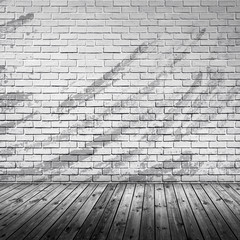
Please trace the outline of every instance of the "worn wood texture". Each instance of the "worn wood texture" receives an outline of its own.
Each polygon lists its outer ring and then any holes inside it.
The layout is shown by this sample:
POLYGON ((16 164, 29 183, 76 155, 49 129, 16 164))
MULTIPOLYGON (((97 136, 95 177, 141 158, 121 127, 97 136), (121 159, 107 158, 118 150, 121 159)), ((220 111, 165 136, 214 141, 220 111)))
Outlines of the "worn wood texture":
POLYGON ((42 239, 49 240, 66 239, 119 240, 131 239, 156 240, 160 239, 169 240, 189 239, 196 240, 235 240, 240 239, 240 184, 146 184, 128 184, 120 183, 118 184, 5 184, 0 184, 0 240, 16 240, 29 239, 33 240, 42 239))

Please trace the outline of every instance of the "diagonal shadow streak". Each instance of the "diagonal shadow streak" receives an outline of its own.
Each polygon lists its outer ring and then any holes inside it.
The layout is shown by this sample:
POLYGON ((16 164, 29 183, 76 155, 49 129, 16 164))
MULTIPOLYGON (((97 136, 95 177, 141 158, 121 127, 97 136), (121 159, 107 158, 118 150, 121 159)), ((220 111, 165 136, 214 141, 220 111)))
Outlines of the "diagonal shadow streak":
MULTIPOLYGON (((160 38, 157 39, 149 43, 145 42, 136 48, 133 53, 132 53, 118 64, 111 70, 108 72, 102 77, 93 83, 92 86, 98 85, 95 83, 99 83, 103 85, 105 81, 102 81, 105 79, 110 80, 115 76, 122 70, 129 65, 142 54, 148 51, 148 48, 155 45, 160 38)), ((30 114, 29 114, 24 118, 22 120, 14 121, 7 122, 0 125, 0 131, 5 132, 6 132, 7 129, 11 128, 16 127, 20 124, 30 119, 40 112, 36 111, 30 114)), ((95 94, 95 93, 101 91, 101 92, 105 90, 106 86, 101 87, 98 91, 97 91, 90 86, 84 91, 89 92, 94 91, 94 94, 87 95, 86 97, 89 101, 95 94)), ((60 136, 57 137, 52 139, 51 137, 47 139, 47 141, 56 140, 60 140, 65 138, 64 134, 68 133, 69 135, 71 132, 71 130, 66 130, 68 131, 63 131, 60 136)), ((112 108, 107 110, 102 114, 98 117, 100 117, 107 114, 111 114, 113 109, 118 106, 119 102, 117 102, 112 108)), ((80 123, 74 125, 71 127, 84 127, 84 124, 78 124, 80 123)), ((68 99, 61 104, 63 105, 67 105, 68 99)), ((82 94, 73 95, 77 98, 82 94)), ((176 59, 178 58, 174 59, 175 63, 179 60, 176 59)), ((62 106, 60 109, 64 107, 69 107, 67 106, 62 106)), ((113 80, 114 82, 118 81, 118 78, 117 80, 113 80)), ((11 147, 15 147, 19 145, 15 145, 11 147)), ((72 105, 73 103, 75 101, 72 101, 72 105)), ((72 99, 72 97, 69 98, 72 99)), ((154 81, 157 82, 159 81, 154 81)))
MULTIPOLYGON (((119 74, 119 72, 127 67, 136 59, 141 55, 144 53, 146 53, 149 48, 150 47, 155 45, 159 39, 157 39, 149 43, 145 42, 144 42, 139 46, 127 57, 120 62, 108 72, 104 74, 101 78, 96 80, 90 86, 85 89, 86 94, 88 95, 84 96, 83 93, 72 95, 74 96, 69 96, 69 98, 61 103, 61 106, 57 108, 57 112, 61 112, 61 110, 65 108, 69 109, 73 109, 79 106, 76 105, 74 106, 75 103, 81 103, 91 99, 98 93, 103 92, 107 86, 104 86, 108 80, 110 81, 111 79, 111 83, 115 83, 119 79, 112 80, 112 78, 119 74), (78 100, 82 98, 82 99, 83 100, 79 101, 78 100)), ((20 124, 25 122, 25 121, 30 119, 40 113, 37 111, 32 112, 34 113, 29 114, 21 120, 20 120, 16 122, 8 122, 0 125, 0 132, 1 131, 5 131, 4 129, 8 129, 13 127, 17 127, 20 124)), ((10 23, 6 24, 7 25, 10 23)))
MULTIPOLYGON (((33 20, 34 19, 34 15, 33 13, 29 13, 25 15, 22 15, 17 19, 12 20, 7 22, 7 23, 0 25, 0 36, 1 38, 5 36, 7 33, 11 33, 15 32, 16 29, 33 20)), ((10 101, 8 101, 9 99, 5 95, 1 95, 0 98, 2 101, 1 103, 2 107, 6 107, 5 111, 7 111, 8 107, 11 107, 11 105, 17 105, 16 101, 15 103, 13 103, 10 98, 10 101)), ((6 129, 16 126, 16 123, 14 122, 8 122, 0 125, 0 131, 1 133, 5 133, 6 131, 6 129)), ((17 92, 16 95, 17 100, 20 102, 27 99, 29 97, 28 93, 26 96, 24 93, 17 92)), ((6 70, 6 66, 5 65, 1 65, 0 68, 0 72, 2 72, 6 70)), ((30 116, 28 116, 27 115, 26 120, 30 118, 30 116)))
MULTIPOLYGON (((173 141, 175 141, 179 140, 179 135, 181 135, 183 138, 190 135, 198 132, 199 130, 198 128, 194 128, 194 123, 191 123, 186 126, 184 126, 187 130, 184 134, 175 135, 175 137, 173 141)), ((239 88, 233 87, 228 91, 226 93, 227 97, 225 102, 228 102, 235 98, 233 97, 239 92, 239 88)), ((188 174, 191 176, 195 176, 193 175, 198 174, 201 169, 204 168, 204 163, 200 164, 202 165, 200 169, 196 168, 197 169, 192 169, 188 172, 182 169, 179 170, 179 173, 184 174, 188 174)), ((191 156, 196 153, 194 153, 190 151, 184 151, 181 156, 177 159, 174 160, 174 162, 181 161, 182 156, 186 156, 188 162, 192 161, 191 160, 191 156)), ((198 100, 197 98, 193 103, 193 107, 195 108, 194 112, 197 113, 199 105, 198 100), (197 103, 196 105, 194 104, 197 103)), ((130 158, 132 157, 130 156, 135 154, 135 150, 131 150, 125 158, 124 156, 124 161, 130 158)), ((146 170, 143 170, 139 171, 139 174, 143 174, 143 175, 151 173, 149 169, 146 170)), ((225 107, 226 106, 221 106, 219 107, 218 108, 218 113, 222 113, 221 112, 225 107)), ((201 121, 202 116, 199 112, 199 117, 194 121, 201 121)), ((210 122, 206 121, 202 124, 202 127, 207 126, 210 122)), ((161 174, 161 171, 156 170, 154 174, 161 174)), ((213 120, 217 117, 216 113, 215 115, 211 117, 211 120, 213 120)), ((206 101, 204 102, 211 101, 211 98, 203 100, 206 101)), ((154 167, 158 168, 158 163, 156 163, 156 165, 151 167, 154 168, 154 167)), ((212 93, 216 88, 215 86, 209 94, 210 93, 212 93)), ((164 128, 162 133, 166 132, 164 128)), ((114 158, 110 160, 114 161, 114 158)), ((178 128, 177 130, 182 130, 178 128)), ((214 97, 213 95, 212 100, 214 97)))
MULTIPOLYGON (((104 80, 110 80, 115 76, 122 70, 129 65, 142 54, 146 52, 150 46, 154 46, 154 45, 159 39, 159 38, 149 43, 145 42, 136 48, 133 53, 123 60, 112 69, 108 72, 104 74, 101 78, 96 81, 89 87, 85 90, 88 94, 80 103, 87 101, 85 100, 90 100, 95 94, 104 91, 105 87, 99 87, 106 83, 105 82, 104 80), (97 92, 96 90, 96 85, 98 88, 97 92)), ((19 124, 23 123, 27 120, 31 119, 34 116, 40 112, 36 111, 32 113, 31 113, 21 120, 14 122, 13 121, 4 123, 0 125, 0 131, 1 131, 5 132, 7 129, 18 126, 19 124)), ((69 100, 73 99, 81 98, 82 94, 77 94, 73 96, 72 96, 67 100, 64 101, 61 105, 61 107, 64 107, 64 104, 68 109, 72 104, 73 106, 75 101, 70 101, 69 100), (69 102, 70 102, 70 106, 69 107, 69 102)), ((180 57, 175 57, 174 59, 174 63, 169 65, 168 67, 172 68, 175 64, 183 59, 185 53, 184 52, 182 56, 180 53, 180 57)), ((156 80, 152 82, 152 88, 151 85, 144 88, 143 91, 148 91, 153 89, 157 86, 154 85, 159 82, 156 80)), ((206 29, 202 29, 191 45, 198 41, 202 36, 205 33, 206 29)), ((117 81, 119 79, 111 80, 112 84, 117 81)), ((24 19, 22 15, 19 19, 24 19)), ((103 114, 105 114, 110 110, 108 110, 103 114)), ((9 23, 5 24, 9 26, 9 23)), ((76 106, 71 107, 74 108, 78 106, 76 106)), ((186 48, 184 51, 188 48, 186 46, 186 48)), ((165 74, 160 74, 159 76, 165 74)), ((62 108, 58 108, 58 110, 60 109, 62 108)))
MULTIPOLYGON (((166 117, 163 118, 163 124, 166 123, 171 120, 172 116, 171 115, 167 115, 175 111, 181 104, 185 99, 186 101, 187 95, 188 97, 190 93, 188 90, 187 92, 183 97, 182 99, 177 102, 177 104, 167 112, 165 114, 166 117)), ((195 80, 195 84, 191 87, 191 93, 193 93, 194 89, 197 89, 199 81, 201 78, 202 74, 199 74, 198 77, 199 78, 195 80)), ((158 126, 158 129, 161 129, 161 136, 158 137, 154 140, 156 140, 162 136, 162 134, 166 133, 167 131, 167 129, 165 128, 159 128, 158 126)), ((195 113, 199 112, 198 111, 198 106, 194 106, 198 101, 198 99, 195 99, 192 105, 194 107, 195 107, 195 113)), ((146 136, 144 134, 138 141, 145 140, 146 136)), ((215 86, 214 89, 213 87, 209 93, 210 95, 216 88, 215 86)), ((229 99, 233 98, 233 95, 230 94, 229 97, 229 99)), ((182 114, 180 113, 175 113, 175 116, 182 114)), ((190 134, 190 131, 189 134, 185 133, 184 136, 186 136, 190 134)), ((133 154, 135 150, 134 150, 129 154, 133 154)), ((203 93, 208 91, 208 89, 206 89, 203 93)), ((117 134, 115 137, 114 141, 117 137, 117 134)), ((211 99, 209 99, 204 100, 207 101, 211 99)), ((170 125, 169 125, 168 128, 172 126, 170 125)), ((123 130, 122 134, 124 132, 123 130)), ((175 140, 177 140, 176 138, 175 140)), ((214 96, 213 97, 214 99, 214 96)), ((191 112, 192 114, 192 111, 191 112)), ((126 129, 127 131, 127 128, 126 129)))
MULTIPOLYGON (((206 94, 204 101, 205 102, 211 101, 215 96, 217 93, 214 94, 214 90, 216 90, 219 84, 223 82, 224 78, 220 76, 218 81, 217 82, 217 85, 215 85, 209 89, 210 88, 208 88, 200 94, 206 94), (211 98, 211 94, 213 94, 212 96, 211 98)), ((233 87, 228 91, 226 93, 227 96, 226 101, 227 102, 231 101, 238 92, 239 88, 233 87)), ((197 97, 192 104, 194 111, 188 112, 191 113, 198 113, 199 104, 199 100, 197 97)), ((187 129, 189 130, 182 136, 187 136, 193 133, 198 131, 198 129, 193 130, 191 129, 192 125, 189 125, 187 129)), ((133 156, 136 152, 136 150, 131 150, 124 158, 124 160, 130 159, 132 154, 133 156)), ((195 87, 199 86, 199 81, 201 78, 201 74, 197 75, 199 76, 197 80, 195 81, 195 85, 191 87, 191 91, 190 92, 194 90, 195 87)), ((219 114, 225 107, 226 106, 222 106, 218 107, 218 109, 219 114)), ((191 172, 191 176, 192 175, 196 174, 199 170, 197 169, 192 171, 191 172)), ((148 170, 144 171, 140 171, 139 174, 148 174, 148 170)), ((109 161, 118 161, 118 157, 114 157, 109 161)), ((182 99, 186 99, 188 96, 189 91, 184 95, 182 99)), ((181 102, 180 100, 175 106, 177 106, 181 105, 182 100, 181 102)), ((196 119, 196 121, 201 120, 201 114, 200 114, 199 118, 196 119)), ((192 155, 192 153, 188 151, 183 154, 189 153, 188 154, 192 155)), ((173 108, 168 112, 173 112, 175 108, 173 108)), ((214 115, 213 117, 212 115, 212 121, 216 116, 218 115, 214 115)), ((163 129, 162 133, 166 132, 166 129, 163 129)), ((206 125, 210 122, 205 122, 204 125, 206 125)), ((141 149, 140 152, 138 150, 137 154, 141 153, 141 149)), ((145 138, 144 135, 141 139, 145 138)), ((165 121, 167 121, 167 118, 165 118, 165 121)), ((156 141, 159 138, 155 138, 156 141)), ((210 81, 210 86, 211 84, 211 79, 210 81)), ((179 159, 182 157, 181 155, 179 159)), ((176 137, 175 140, 177 140, 176 137)), ((212 80, 215 81, 216 81, 216 80, 212 80)), ((85 160, 85 155, 84 158, 85 160)), ((156 166, 158 165, 157 163, 156 166)))
MULTIPOLYGON (((204 28, 191 43, 187 45, 187 46, 183 51, 183 53, 179 54, 173 59, 173 63, 168 64, 167 68, 168 67, 171 69, 173 69, 176 63, 180 61, 184 58, 184 56, 188 54, 189 53, 185 51, 189 46, 193 45, 201 39, 206 30, 204 28)), ((144 43, 134 51, 134 52, 129 58, 131 59, 125 59, 120 63, 119 63, 115 69, 119 70, 126 66, 128 62, 128 64, 132 62, 136 58, 140 48, 145 45, 144 52, 148 51, 147 50, 147 46, 148 47, 154 44, 157 40, 156 40, 148 44, 144 43)), ((143 88, 143 92, 153 90, 159 83, 159 82, 158 78, 163 76, 167 74, 166 72, 164 73, 160 73, 157 78, 157 80, 152 81, 150 85, 143 88)), ((119 106, 119 102, 117 102, 114 106, 107 110, 102 114, 98 117, 101 117, 102 115, 111 114, 114 108, 119 106)), ((109 131, 115 139, 117 138, 117 134, 119 134, 118 130, 111 130, 109 131)), ((85 122, 84 124, 77 124, 73 126, 75 127, 82 127, 86 126, 85 122)), ((94 140, 94 141, 95 146, 97 141, 102 137, 100 136, 94 140)), ((80 151, 81 150, 75 150, 69 154, 76 153, 80 151)), ((31 118, 34 114, 34 113, 27 116, 27 119, 31 118)), ((64 134, 63 136, 62 134, 62 138, 65 138, 64 134)), ((57 139, 61 139, 61 137, 57 137, 57 139)), ((115 74, 116 71, 111 71, 115 74)), ((67 131, 68 135, 71 132, 67 131)), ((142 54, 142 50, 141 52, 138 54, 142 54)), ((131 100, 135 100, 132 97, 131 100)), ((88 98, 90 99, 91 94, 88 98)), ((12 125, 15 123, 11 123, 12 125)), ((126 99, 129 100, 131 99, 126 99)))
POLYGON ((139 46, 127 57, 115 66, 109 71, 105 73, 104 74, 101 78, 96 80, 89 86, 85 89, 86 96, 82 93, 76 94, 72 96, 71 96, 61 104, 59 109, 60 109, 66 105, 68 107, 75 108, 79 106, 75 105, 74 104, 77 99, 77 103, 80 104, 91 99, 97 94, 103 92, 108 85, 106 86, 105 86, 108 80, 109 80, 111 85, 116 82, 120 80, 118 79, 112 79, 127 67, 142 54, 147 52, 150 46, 154 46, 157 42, 160 39, 157 39, 149 43, 148 42, 144 42, 139 46))
MULTIPOLYGON (((173 69, 176 63, 182 60, 186 54, 188 54, 189 53, 185 52, 188 47, 195 44, 202 36, 205 32, 205 29, 203 29, 192 42, 193 43, 188 44, 187 46, 183 51, 183 53, 178 55, 173 59, 173 63, 168 64, 166 67, 173 69)), ((115 108, 119 107, 119 103, 122 101, 118 101, 117 103, 110 108, 105 111, 101 114, 99 114, 98 119, 95 118, 94 120, 98 120, 103 116, 105 116, 112 113, 115 108)), ((46 139, 50 141, 53 140, 53 141, 62 139, 66 138, 66 134, 74 133, 75 132, 74 128, 73 130, 69 129, 71 130, 63 131, 60 136, 55 137, 51 138, 46 139)), ((154 89, 155 87, 159 85, 159 81, 158 79, 151 82, 150 86, 148 86, 144 87, 143 91, 150 91, 154 89)), ((77 123, 70 127, 86 127, 87 123, 77 123)), ((126 66, 126 64, 131 62, 132 60, 130 62, 128 58, 124 60, 118 65, 121 66, 126 66)), ((134 51, 133 55, 134 57, 130 57, 130 59, 134 59, 136 58, 136 54, 134 54, 138 52, 139 47, 134 51)), ((157 40, 156 40, 148 44, 142 44, 142 46, 148 46, 148 47, 154 44, 157 40)), ((157 78, 162 77, 169 73, 164 72, 166 73, 160 73, 157 77, 157 78)), ((113 130, 112 135, 118 134, 118 130, 113 130)), ((135 98, 131 97, 126 99, 126 101, 129 100, 135 100, 133 99, 135 98)), ((94 142, 98 142, 98 141, 101 137, 101 136, 97 138, 94 142)), ((135 94, 137 95, 143 92, 142 91, 137 93, 135 94)), ((146 52, 147 50, 148 49, 143 50, 146 52)), ((116 69, 120 69, 117 66, 116 69)), ((140 100, 141 98, 141 94, 139 98, 140 100)), ((140 55, 143 52, 141 51, 140 55)), ((111 132, 112 130, 108 131, 111 132)), ((114 73, 115 75, 115 70, 114 73)), ((90 95, 89 98, 90 100, 90 95)), ((35 145, 30 145, 33 146, 35 145)))
MULTIPOLYGON (((155 80, 149 85, 151 86, 146 86, 143 91, 148 91, 154 89, 159 81, 160 80, 155 80)), ((114 139, 109 140, 108 142, 110 143, 111 141, 116 139, 118 137, 119 131, 120 130, 116 129, 114 130, 110 130, 109 133, 110 131, 112 138, 114 135, 114 139)), ((174 63, 170 64, 169 66, 170 68, 174 68, 175 64, 179 61, 181 61, 185 55, 189 53, 185 52, 184 52, 185 54, 181 54, 181 58, 178 58, 174 59, 174 63)), ((190 46, 200 40, 204 33, 207 30, 203 29, 194 40, 190 46)), ((92 146, 90 145, 95 145, 98 139, 102 137, 101 136, 97 138, 92 142, 88 143, 88 147, 92 146)), ((73 154, 77 154, 81 152, 84 149, 79 149, 81 150, 75 150, 71 151, 69 155, 73 154)), ((88 157, 90 156, 84 156, 80 159, 82 160, 88 157)), ((158 77, 159 77, 163 75, 167 73, 160 73, 158 77)), ((120 126, 123 127, 125 126, 120 126)), ((188 45, 187 47, 189 47, 188 45)), ((106 145, 106 142, 105 143, 106 145)))

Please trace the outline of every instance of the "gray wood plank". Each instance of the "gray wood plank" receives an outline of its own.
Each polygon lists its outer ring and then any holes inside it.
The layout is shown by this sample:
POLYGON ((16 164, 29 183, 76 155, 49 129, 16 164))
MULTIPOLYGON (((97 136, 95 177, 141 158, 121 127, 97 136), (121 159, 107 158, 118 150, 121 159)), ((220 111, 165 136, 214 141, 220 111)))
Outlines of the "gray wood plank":
POLYGON ((23 190, 29 186, 29 184, 17 184, 17 186, 12 188, 13 189, 9 189, 5 194, 0 196, 0 202, 2 206, 6 200, 11 197, 12 197, 23 190))
POLYGON ((31 208, 37 203, 41 201, 45 201, 46 198, 45 197, 60 185, 58 184, 50 184, 52 185, 48 185, 47 188, 44 189, 31 198, 26 202, 16 209, 10 213, 9 213, 2 218, 0 222, 0 230, 1 230, 5 227, 10 226, 8 225, 17 219, 20 218, 24 216, 24 214, 28 214, 28 211, 31 211, 31 208))
POLYGON ((144 196, 143 207, 141 223, 140 236, 140 240, 146 240, 144 239, 153 240, 155 239, 155 228, 154 209, 154 185, 152 184, 145 184, 145 189, 144 196))
POLYGON ((200 230, 193 213, 181 184, 174 184, 174 187, 177 198, 178 203, 181 214, 184 224, 186 232, 188 239, 197 240, 203 240, 203 238, 200 230))
POLYGON ((127 184, 125 191, 120 204, 117 211, 116 216, 112 225, 107 239, 110 240, 114 239, 115 240, 120 240, 124 237, 123 236, 125 229, 130 208, 134 192, 135 188, 135 184, 127 184))
POLYGON ((114 217, 122 197, 124 191, 126 186, 126 184, 119 184, 115 190, 112 196, 103 213, 98 224, 95 229, 91 237, 91 240, 104 240, 106 239, 114 217))
POLYGON ((11 184, 10 186, 10 183, 7 187, 3 187, 3 189, 1 191, 0 196, 0 200, 3 195, 4 197, 4 194, 8 193, 13 190, 17 188, 17 187, 21 185, 22 184, 11 184))
POLYGON ((27 192, 27 193, 20 197, 16 198, 9 202, 11 203, 9 204, 2 209, 0 209, 0 220, 4 218, 8 215, 12 213, 16 209, 20 207, 30 199, 34 197, 34 196, 40 192, 48 186, 47 184, 37 184, 39 185, 35 185, 35 186, 32 190, 27 192))
POLYGON ((214 205, 211 200, 203 189, 200 184, 194 184, 192 185, 197 195, 203 206, 209 217, 217 232, 221 239, 235 240, 237 239, 227 224, 224 220, 219 212, 214 205))
POLYGON ((230 195, 232 199, 239 204, 240 204, 240 194, 239 194, 228 184, 218 184, 228 193, 229 197, 230 195))
POLYGON ((16 184, 8 183, 0 183, 0 196, 2 196, 2 191, 7 188, 8 188, 13 185, 14 185, 16 184))
POLYGON ((34 239, 35 240, 39 240, 44 234, 67 209, 83 191, 86 187, 87 185, 85 184, 75 185, 72 184, 59 195, 55 200, 53 204, 53 209, 50 204, 49 206, 48 204, 46 215, 45 213, 40 216, 37 217, 34 221, 36 222, 35 227, 27 236, 21 234, 21 230, 18 234, 17 231, 15 236, 17 236, 19 240, 21 239, 30 240, 34 239), (58 204, 55 204, 57 200, 58 204), (23 235, 23 238, 19 238, 22 237, 23 235))
POLYGON ((180 239, 217 240, 232 240, 240 239, 240 184, 154 184, 148 183, 145 184, 67 184, 16 184, 0 185, 4 193, 2 197, 2 204, 0 204, 0 240, 23 240, 31 240, 82 239, 101 240, 105 239, 112 240, 138 239, 143 240, 159 239, 170 240, 180 239))
POLYGON ((214 191, 210 184, 203 184, 202 186, 205 191, 216 207, 218 210, 219 208, 219 212, 222 216, 225 221, 229 224, 230 228, 237 238, 238 239, 240 239, 240 221, 227 206, 225 202, 223 200, 219 195, 218 193, 214 191))
POLYGON ((9 238, 10 239, 16 239, 17 236, 18 240, 25 238, 28 234, 29 234, 38 226, 39 226, 42 221, 43 220, 47 217, 49 213, 61 203, 65 198, 67 196, 76 188, 76 187, 75 183, 74 185, 69 185, 62 191, 60 191, 58 195, 53 198, 51 202, 50 202, 38 211, 34 216, 29 216, 29 218, 25 221, 23 225, 16 230, 9 238))
POLYGON ((184 190, 192 209, 200 228, 205 240, 220 240, 220 238, 213 225, 207 214, 202 205, 195 192, 190 184, 183 184, 183 186, 184 190))
POLYGON ((163 185, 164 184, 155 184, 155 225, 156 239, 159 239, 170 240, 171 238, 169 223, 168 216, 166 201, 165 192, 163 185))
MULTIPOLYGON (((6 239, 16 231, 24 224, 28 224, 26 223, 35 215, 40 211, 44 211, 43 210, 47 205, 50 202, 54 200, 56 196, 60 194, 67 186, 65 185, 61 185, 55 189, 47 195, 44 199, 44 200, 38 202, 27 211, 23 216, 19 217, 13 222, 8 226, 2 229, 1 232, 0 239, 6 239)), ((29 228, 30 228, 31 224, 35 224, 31 220, 29 226, 26 230, 29 228)))
POLYGON ((73 203, 67 210, 66 212, 62 214, 62 215, 51 227, 45 234, 41 239, 44 240, 54 240, 58 238, 62 232, 67 226, 74 217, 78 211, 79 211, 90 196, 97 186, 96 184, 89 184, 88 186, 73 203))
POLYGON ((74 238, 74 240, 90 239, 91 236, 104 211, 110 199, 116 188, 117 187, 116 184, 109 184, 102 194, 95 206, 92 209, 89 215, 74 238))
POLYGON ((165 187, 166 198, 167 208, 168 212, 170 229, 172 240, 178 240, 182 239, 186 240, 187 238, 186 233, 184 228, 184 224, 181 216, 177 201, 172 184, 166 184, 165 187))
POLYGON ((134 196, 132 202, 131 208, 129 214, 129 219, 128 219, 125 231, 124 238, 122 239, 126 240, 128 239, 135 240, 139 239, 140 227, 142 211, 143 204, 144 188, 144 184, 137 184, 135 189, 134 196))
POLYGON ((239 194, 240 196, 240 185, 238 184, 229 184, 232 188, 233 190, 234 188, 235 192, 239 194))
POLYGON ((96 203, 99 199, 101 195, 107 186, 107 184, 100 184, 94 191, 90 196, 88 199, 70 222, 58 238, 58 240, 72 240, 80 229, 87 217, 96 203))
POLYGON ((231 186, 228 185, 230 184, 219 184, 219 186, 221 186, 234 201, 240 205, 240 194, 239 194, 235 191, 234 190, 231 186))
POLYGON ((230 186, 228 187, 225 186, 227 185, 212 184, 212 186, 216 192, 220 195, 223 200, 228 206, 236 216, 240 221, 240 196, 235 192, 234 191, 230 186))
POLYGON ((8 206, 14 204, 14 203, 23 202, 22 197, 28 193, 34 190, 37 186, 33 184, 31 184, 24 188, 20 191, 8 198, 3 202, 1 203, 0 207, 0 211, 7 208, 8 206))

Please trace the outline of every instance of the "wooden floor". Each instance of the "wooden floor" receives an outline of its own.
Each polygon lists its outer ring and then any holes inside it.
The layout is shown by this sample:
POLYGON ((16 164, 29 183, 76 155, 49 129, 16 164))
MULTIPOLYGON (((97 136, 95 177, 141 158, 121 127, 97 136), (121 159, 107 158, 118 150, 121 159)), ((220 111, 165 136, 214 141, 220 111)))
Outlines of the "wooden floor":
POLYGON ((196 239, 220 239, 225 240, 240 239, 240 185, 236 184, 0 184, 0 239, 12 239, 16 240, 27 239, 63 239, 67 240, 76 239, 107 239, 111 240, 130 239, 140 239, 144 240, 159 239, 167 240, 196 239))

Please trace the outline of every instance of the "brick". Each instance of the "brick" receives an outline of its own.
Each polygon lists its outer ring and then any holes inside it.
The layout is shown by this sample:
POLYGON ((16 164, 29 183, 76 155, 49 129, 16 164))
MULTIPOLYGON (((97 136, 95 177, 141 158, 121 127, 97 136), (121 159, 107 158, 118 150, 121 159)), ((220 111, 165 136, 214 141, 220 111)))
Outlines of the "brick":
POLYGON ((217 176, 202 175, 200 175, 200 181, 207 182, 217 181, 217 176))
POLYGON ((182 176, 182 181, 185 182, 199 182, 200 177, 198 176, 182 176))
POLYGON ((219 175, 218 177, 218 181, 223 182, 234 182, 235 181, 235 177, 233 176, 219 175))
POLYGON ((70 178, 69 176, 65 175, 53 175, 52 177, 52 181, 55 182, 68 182, 70 178))
POLYGON ((93 178, 93 182, 111 182, 111 176, 105 175, 94 175, 93 178))
POLYGON ((30 175, 20 176, 22 175, 17 175, 16 177, 16 181, 19 182, 32 182, 32 176, 30 175))
POLYGON ((92 176, 90 175, 78 175, 74 176, 70 176, 70 181, 75 182, 91 182, 92 180, 92 176))

